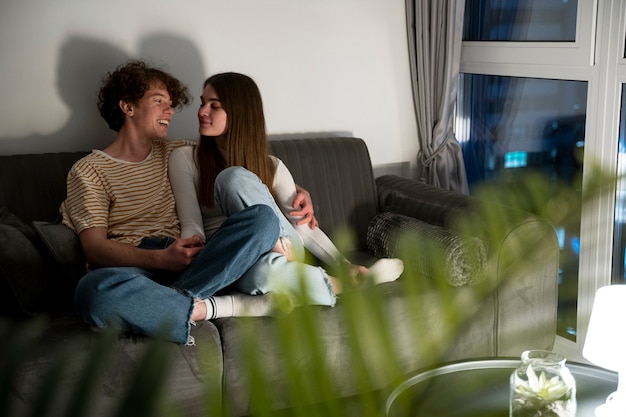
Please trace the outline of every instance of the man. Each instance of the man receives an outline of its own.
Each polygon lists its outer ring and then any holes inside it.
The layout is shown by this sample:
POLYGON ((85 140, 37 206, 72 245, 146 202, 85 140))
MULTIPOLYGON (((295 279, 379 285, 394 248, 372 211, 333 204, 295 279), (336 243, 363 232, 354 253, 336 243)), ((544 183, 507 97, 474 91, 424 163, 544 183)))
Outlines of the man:
MULTIPOLYGON (((173 341, 190 345, 195 342, 188 332, 195 321, 243 314, 250 315, 267 315, 270 308, 266 298, 242 295, 213 296, 216 292, 237 280, 264 254, 272 250, 281 250, 278 241, 278 220, 270 208, 263 205, 255 205, 227 219, 219 230, 205 243, 197 236, 182 239, 167 171, 169 155, 176 148, 191 143, 183 140, 167 141, 167 131, 175 110, 191 101, 187 88, 171 75, 140 61, 132 61, 105 76, 99 94, 98 106, 101 115, 118 136, 105 150, 96 150, 72 166, 67 178, 68 195, 61 208, 64 223, 78 234, 90 270, 79 282, 75 295, 76 312, 90 325, 100 328, 115 324, 125 331, 148 335, 160 334, 173 341)), ((302 209, 293 215, 305 215, 314 222, 310 199, 307 193, 298 195, 294 205, 302 204, 302 209)))

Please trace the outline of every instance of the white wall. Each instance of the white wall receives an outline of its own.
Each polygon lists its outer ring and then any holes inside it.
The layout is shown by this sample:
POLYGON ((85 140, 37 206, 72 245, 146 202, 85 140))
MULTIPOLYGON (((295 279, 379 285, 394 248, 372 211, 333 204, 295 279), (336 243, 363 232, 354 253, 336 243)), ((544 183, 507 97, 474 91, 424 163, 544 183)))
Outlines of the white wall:
MULTIPOLYGON (((414 159, 418 147, 411 94, 403 0, 132 0, 87 1, 83 0, 10 0, 0 3, 0 154, 80 150, 105 147, 114 135, 100 118, 95 105, 95 96, 101 76, 130 58, 141 57, 168 70, 188 84, 196 98, 205 78, 212 73, 230 70, 246 73, 256 80, 263 94, 269 134, 322 132, 343 133, 363 138, 368 144, 374 165, 393 165, 414 159)), ((197 138, 196 100, 176 117, 170 131, 171 137, 197 138)))

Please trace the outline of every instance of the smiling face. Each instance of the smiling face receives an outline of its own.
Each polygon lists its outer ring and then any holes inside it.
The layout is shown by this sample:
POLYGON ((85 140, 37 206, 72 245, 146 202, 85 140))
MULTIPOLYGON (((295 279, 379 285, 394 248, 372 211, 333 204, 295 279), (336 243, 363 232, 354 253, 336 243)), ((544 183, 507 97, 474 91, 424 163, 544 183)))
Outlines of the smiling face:
POLYGON ((169 93, 163 84, 153 84, 135 104, 127 103, 120 103, 127 116, 127 123, 133 124, 134 129, 141 135, 153 139, 167 139, 168 128, 174 112, 169 93))
POLYGON ((204 136, 217 137, 222 135, 225 133, 227 126, 227 115, 213 87, 210 84, 205 87, 201 96, 201 104, 198 111, 199 131, 200 135, 204 136))

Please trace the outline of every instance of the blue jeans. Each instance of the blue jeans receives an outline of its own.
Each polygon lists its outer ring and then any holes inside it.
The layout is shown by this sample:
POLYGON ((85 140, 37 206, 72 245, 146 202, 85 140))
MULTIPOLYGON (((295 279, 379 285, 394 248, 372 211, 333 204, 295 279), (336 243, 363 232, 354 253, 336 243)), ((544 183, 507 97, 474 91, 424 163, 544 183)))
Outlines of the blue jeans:
MULTIPOLYGON (((238 290, 247 294, 258 295, 270 292, 279 292, 291 296, 297 302, 318 305, 334 306, 336 302, 336 297, 326 273, 323 268, 299 262, 288 262, 285 256, 272 252, 267 252, 232 286, 238 290)), ((223 212, 228 218, 237 214, 248 207, 257 204, 262 204, 271 207, 279 220, 280 230, 280 236, 290 240, 298 259, 304 259, 305 249, 296 230, 290 221, 281 211, 268 189, 255 174, 242 167, 228 167, 217 175, 215 187, 216 203, 221 207, 223 212)))
MULTIPOLYGON (((203 249, 189 266, 168 286, 161 283, 172 275, 162 271, 131 267, 110 267, 97 269, 90 272, 79 281, 75 294, 75 304, 77 312, 88 324, 101 328, 116 324, 124 331, 152 336, 158 335, 178 343, 189 343, 190 320, 195 298, 205 298, 236 281, 266 253, 273 249, 278 239, 279 224, 275 212, 266 205, 254 205, 228 218, 219 229, 206 243, 203 249)), ((146 239, 142 246, 151 249, 164 248, 174 240, 170 238, 146 239)))

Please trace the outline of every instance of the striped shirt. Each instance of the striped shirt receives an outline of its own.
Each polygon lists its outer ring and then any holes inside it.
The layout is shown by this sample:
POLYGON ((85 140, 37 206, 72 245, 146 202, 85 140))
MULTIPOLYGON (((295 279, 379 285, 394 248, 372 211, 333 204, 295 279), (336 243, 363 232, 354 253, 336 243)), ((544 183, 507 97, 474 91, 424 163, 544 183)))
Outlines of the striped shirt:
POLYGON ((180 140, 153 141, 152 151, 146 159, 140 162, 129 162, 114 158, 101 151, 97 150, 76 162, 68 174, 67 183, 67 197, 60 209, 64 224, 78 233, 86 229, 99 226, 107 228, 107 238, 137 246, 144 237, 180 237, 180 228, 175 207, 175 202, 168 176, 168 163, 171 152, 177 147, 193 144, 193 142, 180 140))

